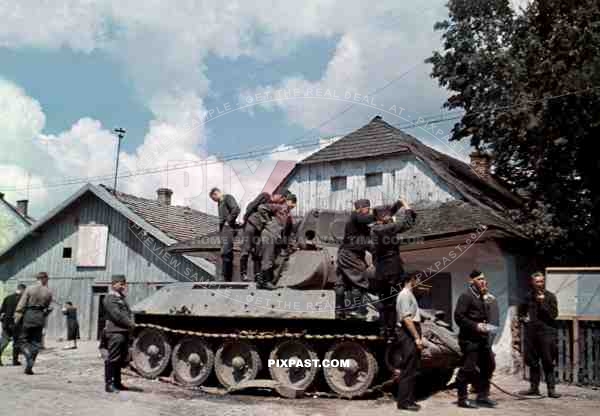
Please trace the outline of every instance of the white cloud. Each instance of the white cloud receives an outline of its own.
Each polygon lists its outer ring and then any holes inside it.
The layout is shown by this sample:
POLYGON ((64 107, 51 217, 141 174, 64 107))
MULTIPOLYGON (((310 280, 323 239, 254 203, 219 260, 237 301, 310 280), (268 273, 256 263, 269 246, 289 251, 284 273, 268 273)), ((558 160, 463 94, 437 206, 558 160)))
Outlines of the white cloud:
MULTIPOLYGON (((56 0, 52 2, 0 0, 0 46, 6 48, 67 48, 84 52, 99 50, 110 55, 121 64, 143 101, 154 115, 142 145, 132 153, 121 153, 121 165, 124 172, 163 166, 174 161, 191 161, 198 164, 206 158, 206 127, 198 124, 206 111, 204 99, 210 92, 210 81, 206 76, 205 58, 210 54, 234 59, 245 55, 263 61, 288 53, 297 42, 309 38, 337 39, 337 48, 320 79, 316 81, 288 77, 274 84, 274 88, 333 88, 365 94, 384 84, 415 64, 419 64, 431 51, 439 46, 439 35, 432 32, 433 23, 445 15, 444 0, 424 0, 417 4, 392 0, 369 2, 358 0, 307 0, 298 3, 242 0, 224 2, 183 0, 175 2, 157 0, 131 1, 56 0)), ((0 119, 0 127, 12 133, 0 137, 1 144, 15 149, 11 156, 0 159, 2 165, 16 165, 50 181, 64 177, 103 174, 112 170, 115 138, 92 116, 76 121, 70 129, 56 135, 43 135, 45 117, 38 103, 10 83, 0 82, 0 104, 18 96, 17 104, 9 102, 10 111, 0 119)), ((403 106, 415 116, 441 103, 444 94, 428 76, 429 69, 423 64, 404 78, 376 96, 378 104, 403 106)), ((285 112, 290 121, 312 129, 347 106, 347 102, 304 99, 277 102, 272 108, 285 112)), ((191 200, 197 188, 222 180, 223 175, 210 168, 210 173, 189 172, 181 177, 174 196, 176 202, 191 200)), ((353 109, 321 129, 320 134, 336 134, 349 131, 369 121, 376 109, 357 105, 353 109)), ((149 196, 169 179, 169 187, 175 179, 163 173, 145 176, 143 180, 121 180, 125 190, 149 196)), ((306 149, 283 148, 272 157, 301 158, 306 149)), ((394 121, 393 116, 382 113, 387 120, 394 121)))

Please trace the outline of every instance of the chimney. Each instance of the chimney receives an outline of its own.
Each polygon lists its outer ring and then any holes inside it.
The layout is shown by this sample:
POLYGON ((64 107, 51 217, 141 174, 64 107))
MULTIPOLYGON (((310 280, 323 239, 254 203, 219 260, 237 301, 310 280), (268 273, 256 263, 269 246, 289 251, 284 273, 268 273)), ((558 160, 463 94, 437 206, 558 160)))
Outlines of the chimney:
POLYGON ((157 191, 157 198, 158 202, 162 205, 171 205, 171 197, 173 193, 174 192, 170 189, 166 188, 159 188, 157 191))
POLYGON ((21 215, 25 217, 28 216, 28 200, 18 200, 17 203, 17 210, 21 215))
POLYGON ((491 164, 491 157, 486 153, 477 150, 470 154, 470 166, 480 178, 486 180, 491 178, 491 174, 490 170, 491 164))

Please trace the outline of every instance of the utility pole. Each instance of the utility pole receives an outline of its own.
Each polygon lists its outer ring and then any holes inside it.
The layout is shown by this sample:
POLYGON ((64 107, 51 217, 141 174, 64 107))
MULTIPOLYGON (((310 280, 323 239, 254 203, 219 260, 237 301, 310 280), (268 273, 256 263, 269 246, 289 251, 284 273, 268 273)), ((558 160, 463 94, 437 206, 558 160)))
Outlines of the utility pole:
POLYGON ((117 134, 118 140, 116 158, 115 176, 114 179, 113 193, 116 195, 117 187, 118 167, 119 165, 119 159, 121 140, 125 137, 126 131, 125 129, 121 128, 115 128, 113 131, 117 134))

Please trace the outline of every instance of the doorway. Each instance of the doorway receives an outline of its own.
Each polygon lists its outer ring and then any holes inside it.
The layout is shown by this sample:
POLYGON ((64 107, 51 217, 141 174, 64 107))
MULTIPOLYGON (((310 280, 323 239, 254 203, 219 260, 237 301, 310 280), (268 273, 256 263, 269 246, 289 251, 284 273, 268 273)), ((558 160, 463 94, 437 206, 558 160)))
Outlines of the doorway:
POLYGON ((89 338, 92 339, 99 340, 101 336, 106 323, 106 319, 104 307, 104 299, 108 292, 108 286, 94 286, 92 289, 93 295, 91 319, 90 332, 89 338))
MULTIPOLYGON (((452 309, 452 300, 451 277, 451 273, 439 273, 434 276, 423 281, 422 290, 420 290, 415 294, 418 300, 419 306, 423 309, 439 310, 444 312, 444 316, 443 320, 451 326, 453 326, 452 309)), ((422 275, 426 275, 424 272, 422 275)))

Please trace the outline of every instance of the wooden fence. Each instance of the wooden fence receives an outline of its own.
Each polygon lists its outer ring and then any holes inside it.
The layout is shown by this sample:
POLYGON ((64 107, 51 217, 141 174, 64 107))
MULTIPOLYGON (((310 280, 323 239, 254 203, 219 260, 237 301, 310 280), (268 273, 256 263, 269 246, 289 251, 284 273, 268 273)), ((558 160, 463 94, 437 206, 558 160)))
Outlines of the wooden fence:
MULTIPOLYGON (((558 382, 594 386, 600 386, 600 317, 565 317, 559 318, 558 341, 558 355, 555 370, 558 382)), ((529 372, 527 366, 523 363, 524 373, 524 378, 528 379, 529 372)), ((522 331, 521 336, 521 351, 524 351, 524 335, 522 331)))

